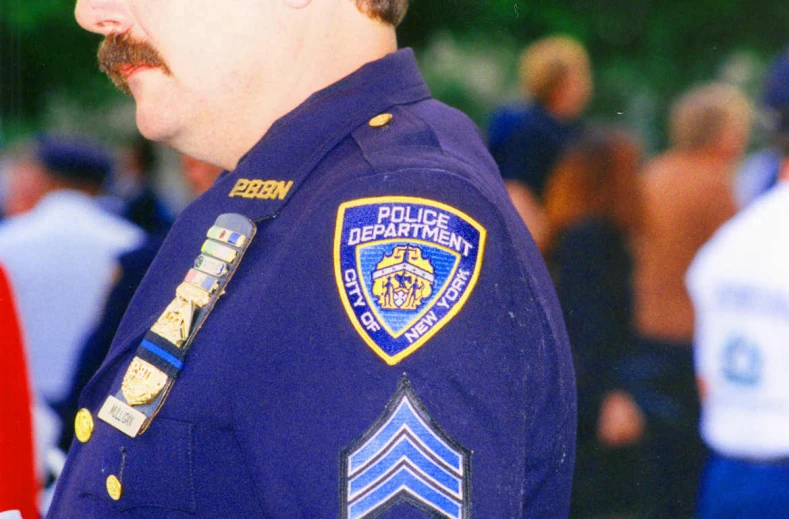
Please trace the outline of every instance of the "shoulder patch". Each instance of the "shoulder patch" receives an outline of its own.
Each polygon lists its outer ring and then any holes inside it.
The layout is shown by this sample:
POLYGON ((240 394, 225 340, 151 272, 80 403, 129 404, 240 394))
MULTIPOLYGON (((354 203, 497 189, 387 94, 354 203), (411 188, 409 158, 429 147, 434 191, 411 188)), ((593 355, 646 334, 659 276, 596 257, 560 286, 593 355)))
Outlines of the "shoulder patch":
POLYGON ((389 402, 383 416, 352 445, 343 451, 341 457, 341 519, 359 519, 376 517, 383 511, 400 502, 407 502, 439 518, 466 519, 470 516, 470 452, 451 439, 433 420, 417 397, 407 376, 403 375, 395 394, 389 402))
POLYGON ((335 276, 343 304, 353 325, 366 343, 389 365, 395 365, 421 347, 459 312, 469 297, 477 281, 482 263, 486 234, 485 229, 469 216, 445 204, 425 199, 409 197, 380 197, 355 200, 341 204, 337 217, 334 248, 335 276))

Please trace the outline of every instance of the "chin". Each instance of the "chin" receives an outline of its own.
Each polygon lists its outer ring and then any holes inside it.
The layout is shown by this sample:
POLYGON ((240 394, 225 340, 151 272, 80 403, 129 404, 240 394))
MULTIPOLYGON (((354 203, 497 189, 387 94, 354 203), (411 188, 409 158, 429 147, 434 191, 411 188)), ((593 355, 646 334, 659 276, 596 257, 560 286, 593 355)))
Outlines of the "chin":
POLYGON ((138 103, 136 113, 136 120, 137 126, 142 136, 149 140, 166 144, 171 144, 174 139, 176 132, 172 121, 167 118, 164 113, 158 110, 142 107, 138 103))

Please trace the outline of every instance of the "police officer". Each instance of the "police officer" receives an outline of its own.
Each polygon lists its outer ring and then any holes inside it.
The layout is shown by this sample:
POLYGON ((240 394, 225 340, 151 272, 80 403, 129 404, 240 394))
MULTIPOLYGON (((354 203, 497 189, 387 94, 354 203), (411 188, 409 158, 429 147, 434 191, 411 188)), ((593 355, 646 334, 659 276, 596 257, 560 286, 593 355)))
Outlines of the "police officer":
POLYGON ((549 177, 564 153, 582 135, 583 127, 580 118, 593 94, 593 81, 589 55, 582 44, 565 36, 551 36, 533 42, 521 53, 518 71, 523 91, 530 100, 529 105, 497 108, 491 115, 488 134, 489 148, 501 171, 508 192, 516 208, 542 250, 548 246, 550 232, 544 206, 544 197, 549 177))
POLYGON ((79 0, 76 13, 82 26, 107 36, 98 55, 104 70, 136 99, 138 125, 144 135, 227 169, 211 188, 180 214, 124 317, 107 358, 82 394, 74 442, 49 517, 260 517, 283 518, 566 517, 574 455, 575 387, 566 335, 550 280, 477 132, 466 117, 432 99, 409 50, 396 51, 395 27, 405 15, 406 1, 215 0, 79 0))
MULTIPOLYGON (((701 436, 712 452, 701 485, 698 517, 702 519, 728 517, 757 517, 767 519, 785 517, 789 505, 789 383, 786 375, 789 370, 789 357, 786 353, 786 338, 789 333, 789 244, 785 238, 789 212, 789 169, 786 162, 788 148, 784 147, 782 168, 778 184, 725 224, 699 252, 687 273, 687 283, 696 313, 695 362, 701 397, 701 436)), ((789 112, 779 114, 785 125, 789 112)))

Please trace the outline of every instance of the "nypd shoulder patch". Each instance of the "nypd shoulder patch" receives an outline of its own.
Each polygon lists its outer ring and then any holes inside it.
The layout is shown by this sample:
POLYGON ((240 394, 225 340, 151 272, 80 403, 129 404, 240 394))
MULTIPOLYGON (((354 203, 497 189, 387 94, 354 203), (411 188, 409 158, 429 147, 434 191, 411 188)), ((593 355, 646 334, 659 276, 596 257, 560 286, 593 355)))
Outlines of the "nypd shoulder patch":
POLYGON ((485 229, 469 216, 447 205, 425 199, 409 197, 381 197, 355 200, 342 204, 338 211, 334 250, 335 275, 341 297, 347 313, 355 328, 367 344, 389 365, 395 365, 423 345, 460 311, 474 288, 481 268, 486 235, 485 229))
POLYGON ((467 519, 470 515, 470 452, 446 435, 428 414, 416 395, 407 376, 403 375, 396 392, 388 404, 383 416, 351 446, 341 453, 341 519, 362 519, 375 517, 396 504, 406 502, 438 518, 467 519))

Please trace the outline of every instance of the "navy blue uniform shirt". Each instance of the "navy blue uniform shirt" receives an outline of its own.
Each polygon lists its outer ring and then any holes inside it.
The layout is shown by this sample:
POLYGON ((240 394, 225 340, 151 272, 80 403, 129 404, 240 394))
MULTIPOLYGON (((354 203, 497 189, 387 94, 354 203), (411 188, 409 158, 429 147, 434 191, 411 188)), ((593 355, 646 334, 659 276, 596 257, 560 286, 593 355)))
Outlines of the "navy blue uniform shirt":
POLYGON ((370 64, 311 98, 280 120, 246 156, 179 216, 125 314, 108 356, 81 396, 81 441, 74 441, 49 514, 50 518, 292 518, 566 517, 574 458, 576 408, 573 369, 560 309, 540 256, 506 194, 496 168, 473 124, 462 114, 432 99, 409 49, 370 64), (119 391, 143 345, 167 357, 147 339, 198 257, 209 229, 225 213, 239 213, 254 222, 257 232, 206 318, 188 330, 191 346, 172 385, 156 397, 161 404, 148 429, 132 438, 98 416, 110 397, 124 398, 119 391))

